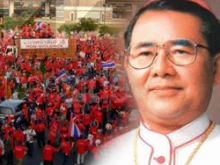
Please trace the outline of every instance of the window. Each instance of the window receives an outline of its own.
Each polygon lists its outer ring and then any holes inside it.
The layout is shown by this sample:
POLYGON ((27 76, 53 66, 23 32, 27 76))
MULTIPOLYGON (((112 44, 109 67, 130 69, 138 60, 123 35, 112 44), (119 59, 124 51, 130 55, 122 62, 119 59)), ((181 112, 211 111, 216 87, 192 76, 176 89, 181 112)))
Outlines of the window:
POLYGON ((8 115, 11 114, 9 115, 13 114, 11 109, 6 107, 0 107, 0 115, 8 115))
POLYGON ((70 19, 71 21, 75 20, 75 14, 72 12, 70 15, 70 19))

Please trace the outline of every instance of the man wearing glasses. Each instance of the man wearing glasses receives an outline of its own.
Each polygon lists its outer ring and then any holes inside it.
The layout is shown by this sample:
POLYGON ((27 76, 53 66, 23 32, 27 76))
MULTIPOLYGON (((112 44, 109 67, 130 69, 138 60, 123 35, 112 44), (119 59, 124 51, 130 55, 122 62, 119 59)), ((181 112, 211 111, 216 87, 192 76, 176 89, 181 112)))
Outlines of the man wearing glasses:
POLYGON ((157 165, 161 164, 166 165, 213 165, 220 164, 219 152, 220 150, 220 127, 212 122, 207 115, 206 111, 209 104, 214 86, 220 83, 220 25, 218 20, 202 0, 178 0, 155 0, 139 10, 130 23, 124 35, 126 48, 125 67, 134 97, 135 97, 141 117, 140 126, 134 130, 112 142, 112 151, 107 155, 111 158, 105 158, 101 165, 157 165))

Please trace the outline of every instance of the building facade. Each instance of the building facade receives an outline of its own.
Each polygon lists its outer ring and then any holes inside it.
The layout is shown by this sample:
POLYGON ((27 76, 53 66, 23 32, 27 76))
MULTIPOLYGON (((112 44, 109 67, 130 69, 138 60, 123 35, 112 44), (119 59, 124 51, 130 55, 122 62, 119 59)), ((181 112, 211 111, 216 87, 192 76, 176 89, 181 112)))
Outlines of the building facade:
MULTIPOLYGON (((40 18, 41 20, 51 24, 54 29, 58 28, 61 24, 66 23, 73 23, 78 22, 79 18, 90 18, 99 19, 100 23, 105 25, 123 27, 128 23, 127 19, 131 18, 131 16, 135 13, 138 8, 146 2, 146 0, 12 0, 4 1, 6 0, 0 0, 0 8, 4 8, 4 15, 10 15, 7 12, 10 6, 10 1, 14 3, 14 10, 16 14, 26 10, 39 11, 34 13, 35 14, 40 17, 45 16, 49 16, 49 19, 43 20, 40 18)), ((1 15, 1 9, 0 12, 1 15)))
POLYGON ((149 0, 106 0, 106 4, 107 4, 111 5, 113 9, 112 13, 112 17, 115 18, 128 19, 132 17, 140 7, 141 7, 149 0))
POLYGON ((112 7, 108 6, 105 5, 105 0, 64 0, 64 1, 63 5, 56 5, 56 19, 60 20, 64 20, 66 22, 76 22, 80 19, 78 18, 92 18, 97 19, 102 22, 106 22, 112 19, 112 7))

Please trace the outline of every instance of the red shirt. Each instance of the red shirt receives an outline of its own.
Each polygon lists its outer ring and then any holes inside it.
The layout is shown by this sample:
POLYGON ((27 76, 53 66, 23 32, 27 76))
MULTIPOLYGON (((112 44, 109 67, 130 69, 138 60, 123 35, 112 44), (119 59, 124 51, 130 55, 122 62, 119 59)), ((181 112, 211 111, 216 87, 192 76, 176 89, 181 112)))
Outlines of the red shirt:
POLYGON ((83 95, 82 98, 82 99, 85 104, 89 104, 91 100, 91 95, 88 93, 87 93, 83 95))
POLYGON ((65 134, 69 133, 68 132, 68 130, 67 126, 63 125, 62 125, 60 129, 60 136, 61 138, 65 138, 65 134))
POLYGON ((104 100, 102 103, 101 107, 102 111, 104 111, 109 108, 109 104, 107 100, 104 100))
POLYGON ((129 118, 129 113, 125 112, 122 114, 121 115, 122 119, 121 122, 122 124, 126 124, 128 122, 129 118))
POLYGON ((78 65, 78 61, 76 60, 72 61, 72 63, 73 69, 77 69, 78 65))
POLYGON ((36 125, 36 127, 35 131, 37 132, 41 132, 45 131, 46 128, 44 124, 42 123, 40 123, 36 125))
POLYGON ((48 140, 52 143, 54 143, 56 139, 56 135, 54 131, 50 131, 48 134, 48 140))
POLYGON ((33 91, 31 92, 29 92, 28 95, 28 100, 29 102, 33 102, 34 100, 34 95, 33 91))
POLYGON ((92 113, 94 115, 95 112, 98 111, 99 106, 97 105, 99 104, 94 104, 96 105, 91 105, 90 108, 91 115, 92 113))
POLYGON ((91 150, 92 154, 94 155, 94 159, 97 160, 99 160, 101 158, 100 153, 100 149, 101 151, 100 146, 93 146, 91 150))
POLYGON ((103 87, 104 79, 105 81, 104 77, 100 77, 98 80, 99 85, 102 87, 103 87))
POLYGON ((52 63, 49 61, 47 61, 45 65, 46 70, 48 70, 52 68, 52 63))
POLYGON ((37 30, 37 32, 35 32, 35 38, 40 38, 40 34, 37 30))
POLYGON ((58 151, 57 150, 55 147, 54 147, 48 144, 43 148, 43 160, 50 161, 54 160, 53 159, 53 154, 58 151))
POLYGON ((94 79, 90 79, 92 80, 89 80, 87 85, 89 89, 94 89, 96 86, 96 81, 94 79))
POLYGON ((93 135, 96 135, 97 133, 98 127, 96 126, 91 126, 89 129, 89 133, 93 135))
POLYGON ((103 115, 101 111, 95 111, 94 115, 96 120, 99 122, 97 123, 102 123, 103 121, 103 115))
POLYGON ((24 114, 24 119, 27 120, 29 119, 28 113, 28 109, 26 108, 22 108, 23 116, 24 114))
POLYGON ((74 103, 73 105, 74 113, 78 114, 82 112, 81 111, 82 105, 78 103, 74 103))
POLYGON ((71 146, 70 142, 63 141, 62 143, 61 141, 61 146, 60 147, 61 151, 67 155, 69 155, 71 151, 71 146))
MULTIPOLYGON (((102 66, 102 63, 100 62, 96 62, 96 66, 95 64, 96 70, 99 70, 97 71, 101 70, 102 66)), ((98 82, 101 84, 102 87, 103 85, 102 79, 101 81, 98 82)))
POLYGON ((27 83, 27 79, 26 76, 22 76, 21 79, 21 83, 23 84, 27 83))
POLYGON ((80 80, 77 85, 77 88, 80 92, 83 88, 83 84, 84 84, 82 80, 80 80))
POLYGON ((43 115, 43 111, 41 109, 37 109, 35 112, 36 117, 37 121, 38 119, 42 119, 43 115))
POLYGON ((51 116, 53 113, 54 112, 54 108, 52 107, 48 107, 47 106, 46 111, 47 116, 51 116))
POLYGON ((5 133, 5 135, 8 135, 9 132, 13 132, 14 133, 15 132, 15 128, 9 126, 5 126, 5 128, 3 125, 3 129, 5 133))
POLYGON ((23 159, 26 151, 28 150, 26 147, 19 145, 15 147, 13 151, 15 155, 16 159, 23 159))
POLYGON ((86 153, 88 146, 89 143, 87 139, 79 139, 76 143, 77 149, 77 153, 82 154, 86 153))
POLYGON ((62 103, 60 107, 60 111, 62 115, 68 114, 67 113, 67 107, 65 103, 62 103))
POLYGON ((99 92, 99 97, 102 99, 108 99, 110 96, 110 91, 106 89, 104 89, 104 90, 99 92))
POLYGON ((38 99, 36 100, 37 104, 42 105, 44 102, 44 95, 42 94, 36 98, 38 99))
POLYGON ((57 132, 58 128, 58 121, 57 123, 56 119, 52 118, 51 120, 50 127, 49 129, 55 132, 57 132))
POLYGON ((102 133, 98 132, 97 133, 94 138, 94 142, 99 139, 99 140, 103 141, 103 137, 102 133))
POLYGON ((61 99, 61 97, 57 92, 54 97, 54 101, 58 103, 60 103, 61 99))
POLYGON ((14 133, 14 137, 16 141, 21 142, 23 142, 25 140, 25 136, 23 132, 24 131, 18 130, 17 129, 14 133))
POLYGON ((48 97, 48 103, 53 104, 54 104, 55 93, 50 93, 48 97))
POLYGON ((83 116, 82 120, 83 124, 87 126, 88 125, 90 125, 92 118, 90 114, 87 114, 83 115, 83 116))

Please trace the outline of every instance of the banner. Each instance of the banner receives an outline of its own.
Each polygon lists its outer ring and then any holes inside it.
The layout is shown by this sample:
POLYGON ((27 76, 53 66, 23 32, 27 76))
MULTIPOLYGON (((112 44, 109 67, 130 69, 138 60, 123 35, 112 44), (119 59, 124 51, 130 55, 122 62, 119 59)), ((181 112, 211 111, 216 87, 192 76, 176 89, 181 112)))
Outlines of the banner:
POLYGON ((49 49, 64 48, 68 48, 69 46, 69 44, 68 39, 21 39, 20 45, 21 49, 49 49))

